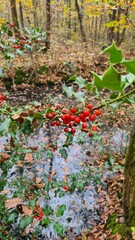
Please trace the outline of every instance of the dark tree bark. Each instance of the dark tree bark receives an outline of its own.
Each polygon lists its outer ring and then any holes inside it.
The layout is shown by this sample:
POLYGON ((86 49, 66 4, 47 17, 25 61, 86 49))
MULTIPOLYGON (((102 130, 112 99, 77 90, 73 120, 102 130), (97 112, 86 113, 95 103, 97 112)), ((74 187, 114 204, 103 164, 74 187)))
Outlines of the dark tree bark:
POLYGON ((50 38, 51 24, 51 5, 50 0, 46 0, 46 31, 47 35, 46 44, 46 50, 50 49, 50 38))
POLYGON ((125 178, 124 181, 124 185, 123 202, 124 210, 125 214, 125 218, 127 226, 135 227, 135 118, 134 121, 131 132, 129 144, 127 151, 126 158, 124 174, 125 178))
POLYGON ((34 8, 33 12, 34 22, 34 26, 35 28, 38 27, 38 22, 37 9, 38 4, 37 0, 33 0, 33 4, 34 8))
POLYGON ((68 9, 69 13, 68 11, 68 38, 71 39, 71 0, 69 0, 68 9))
POLYGON ((21 27, 23 31, 24 28, 24 24, 23 11, 22 1, 20 0, 19 5, 20 17, 21 27))
POLYGON ((77 11, 79 23, 80 25, 80 30, 83 42, 86 42, 86 37, 83 26, 83 18, 82 13, 79 6, 78 1, 79 0, 75 0, 75 6, 77 11))
POLYGON ((16 25, 15 29, 14 27, 15 37, 19 37, 20 33, 19 25, 17 13, 16 2, 16 0, 10 0, 11 9, 11 13, 12 19, 16 24, 16 25))

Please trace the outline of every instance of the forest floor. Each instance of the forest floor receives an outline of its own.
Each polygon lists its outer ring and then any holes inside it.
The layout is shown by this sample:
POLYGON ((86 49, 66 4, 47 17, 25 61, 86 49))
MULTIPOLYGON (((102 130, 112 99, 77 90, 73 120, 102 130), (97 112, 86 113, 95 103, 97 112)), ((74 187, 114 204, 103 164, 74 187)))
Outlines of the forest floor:
MULTIPOLYGON (((96 184, 95 182, 90 186, 86 186, 83 191, 85 192, 94 187, 94 191, 96 191, 95 202, 93 206, 96 210, 90 209, 88 195, 86 195, 85 204, 83 202, 82 204, 86 211, 84 215, 81 215, 82 225, 81 232, 75 235, 72 220, 65 239, 84 240, 86 239, 91 240, 130 240, 132 237, 126 237, 122 238, 122 231, 124 237, 124 231, 121 226, 124 226, 124 221, 122 205, 122 190, 124 175, 124 166, 125 154, 127 146, 131 123, 132 123, 133 107, 125 104, 120 110, 104 110, 102 119, 100 119, 101 123, 101 139, 94 145, 88 146, 87 143, 79 149, 80 153, 84 151, 84 159, 79 160, 77 164, 81 164, 83 170, 88 164, 91 168, 93 173, 98 175, 96 184), (91 215, 90 211, 95 214, 97 218, 89 218, 88 211, 91 215), (96 169, 101 170, 96 173, 96 169), (100 174, 100 182, 98 180, 100 174), (98 208, 94 207, 98 204, 98 208), (118 231, 118 228, 123 230, 118 231)), ((68 106, 73 105, 73 99, 69 100, 63 95, 62 88, 62 83, 74 74, 79 75, 91 81, 92 77, 90 71, 93 70, 100 74, 102 74, 108 64, 106 57, 99 56, 97 57, 95 53, 93 53, 87 57, 87 51, 79 56, 77 55, 72 58, 72 54, 67 49, 67 53, 62 57, 58 58, 57 54, 52 54, 51 58, 49 61, 50 52, 48 57, 42 58, 39 55, 39 60, 33 61, 33 67, 31 64, 29 69, 32 69, 32 77, 30 76, 31 85, 24 83, 12 85, 12 81, 15 75, 15 69, 17 68, 17 64, 22 68, 18 61, 16 65, 10 71, 6 77, 6 81, 11 83, 12 87, 7 89, 8 93, 6 99, 11 105, 23 105, 28 104, 34 101, 41 101, 45 102, 49 101, 52 103, 64 105, 66 106, 68 100, 68 106), (46 64, 48 70, 38 75, 38 84, 35 85, 33 80, 36 69, 46 64)), ((79 156, 73 154, 76 147, 76 144, 73 149, 69 149, 70 158, 66 160, 61 160, 62 167, 66 175, 71 174, 72 162, 79 156)), ((35 136, 31 138, 30 142, 34 140, 36 145, 38 143, 38 138, 37 134, 42 136, 43 129, 39 129, 35 136)), ((52 173, 57 176, 56 170, 63 171, 55 166, 52 173)), ((54 163, 57 165, 56 160, 59 156, 59 154, 56 150, 54 163)), ((0 91, 2 92, 6 90, 6 88, 2 82, 0 91)), ((91 102, 95 104, 94 96, 89 96, 91 102)), ((62 239, 60 238, 52 237, 47 239, 62 239)), ((55 130, 52 135, 55 139, 55 130)), ((20 236, 16 239, 25 239, 20 236)), ((31 237, 30 240, 34 240, 37 238, 31 237)), ((44 142, 44 137, 39 139, 44 142)), ((45 239, 42 234, 40 239, 45 239)), ((103 96, 107 94, 107 92, 103 92, 103 96)), ((58 142, 59 137, 60 135, 56 137, 58 142)), ((33 167, 31 167, 29 172, 31 172, 33 167)), ((34 164, 32 161, 29 166, 34 164)), ((67 199, 69 194, 68 192, 67 192, 67 199)), ((81 212, 80 208, 77 212, 81 212)))

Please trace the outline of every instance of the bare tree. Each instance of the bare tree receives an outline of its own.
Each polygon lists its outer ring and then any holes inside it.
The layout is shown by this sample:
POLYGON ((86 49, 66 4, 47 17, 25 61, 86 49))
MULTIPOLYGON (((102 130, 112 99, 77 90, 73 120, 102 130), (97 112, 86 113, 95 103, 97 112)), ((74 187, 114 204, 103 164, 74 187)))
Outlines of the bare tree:
POLYGON ((11 10, 12 21, 13 20, 15 22, 16 26, 14 29, 15 35, 17 38, 20 34, 20 32, 19 28, 20 30, 19 25, 18 18, 16 4, 16 0, 10 0, 11 10))
POLYGON ((46 31, 47 35, 46 44, 46 49, 48 50, 50 47, 50 37, 51 23, 51 5, 50 0, 46 0, 46 31))
POLYGON ((75 0, 75 6, 77 11, 79 23, 80 25, 80 30, 83 42, 86 42, 86 36, 84 31, 83 22, 83 18, 81 10, 78 3, 78 0, 75 0))
POLYGON ((24 28, 24 23, 23 10, 22 1, 20 0, 19 5, 20 16, 20 20, 22 31, 24 28))
POLYGON ((34 23, 34 27, 38 27, 38 22, 37 9, 38 4, 37 0, 33 0, 33 4, 34 10, 33 9, 34 23))

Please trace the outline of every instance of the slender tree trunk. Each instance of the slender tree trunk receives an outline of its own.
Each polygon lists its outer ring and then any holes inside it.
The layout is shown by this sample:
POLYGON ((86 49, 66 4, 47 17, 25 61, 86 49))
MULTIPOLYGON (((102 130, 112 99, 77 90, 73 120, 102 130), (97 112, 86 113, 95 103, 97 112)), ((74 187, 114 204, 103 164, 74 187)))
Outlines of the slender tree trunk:
POLYGON ((68 14, 68 38, 71 39, 71 0, 69 0, 68 11, 69 11, 68 14))
POLYGON ((78 2, 78 0, 75 0, 75 6, 77 11, 79 23, 80 25, 80 30, 83 42, 86 42, 86 36, 84 31, 83 22, 82 12, 81 12, 78 2))
MULTIPOLYGON (((114 37, 114 27, 112 27, 108 29, 108 36, 109 44, 111 44, 114 39, 115 35, 114 37)), ((110 14, 109 15, 109 22, 117 20, 116 19, 116 9, 112 9, 112 13, 110 14)))
POLYGON ((13 20, 16 24, 16 25, 15 29, 14 27, 15 37, 19 37, 20 33, 19 25, 17 13, 16 2, 16 0, 10 0, 11 10, 12 22, 13 20))
POLYGON ((19 5, 20 17, 21 27, 23 31, 24 28, 24 24, 23 11, 22 1, 20 0, 19 5))
POLYGON ((134 123, 132 127, 129 144, 127 151, 126 158, 124 176, 125 174, 124 184, 123 203, 125 215, 125 218, 127 226, 135 227, 135 120, 134 118, 134 123))
POLYGON ((34 26, 35 28, 38 27, 38 22, 37 9, 38 4, 37 0, 33 0, 33 5, 34 9, 33 12, 34 22, 34 26))
POLYGON ((50 0, 46 0, 46 32, 47 34, 46 47, 47 50, 50 49, 50 37, 51 23, 51 5, 50 0))

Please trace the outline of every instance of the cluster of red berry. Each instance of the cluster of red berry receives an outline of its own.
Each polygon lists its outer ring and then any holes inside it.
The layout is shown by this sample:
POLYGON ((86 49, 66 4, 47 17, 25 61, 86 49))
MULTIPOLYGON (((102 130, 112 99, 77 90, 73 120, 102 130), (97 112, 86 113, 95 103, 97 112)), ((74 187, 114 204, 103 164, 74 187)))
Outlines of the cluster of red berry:
POLYGON ((0 97, 0 103, 5 99, 5 95, 3 94, 1 94, 0 97))
POLYGON ((44 215, 45 214, 41 211, 37 214, 39 215, 35 215, 32 217, 40 221, 40 219, 41 221, 44 215))
POLYGON ((101 109, 93 110, 93 106, 92 104, 88 104, 86 107, 86 109, 80 113, 78 111, 76 107, 72 107, 70 110, 64 109, 62 111, 61 115, 57 116, 56 112, 47 113, 46 116, 49 120, 50 118, 50 126, 54 127, 55 126, 64 126, 64 132, 71 132, 73 135, 76 131, 76 128, 75 128, 79 123, 81 126, 81 131, 88 132, 90 137, 92 137, 92 132, 90 131, 98 131, 98 127, 95 125, 92 126, 90 130, 88 121, 90 121, 94 122, 96 119, 96 117, 101 115, 102 113, 101 109))

